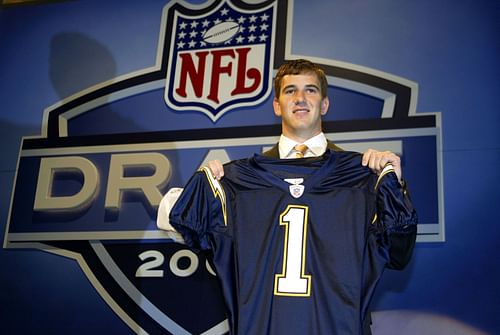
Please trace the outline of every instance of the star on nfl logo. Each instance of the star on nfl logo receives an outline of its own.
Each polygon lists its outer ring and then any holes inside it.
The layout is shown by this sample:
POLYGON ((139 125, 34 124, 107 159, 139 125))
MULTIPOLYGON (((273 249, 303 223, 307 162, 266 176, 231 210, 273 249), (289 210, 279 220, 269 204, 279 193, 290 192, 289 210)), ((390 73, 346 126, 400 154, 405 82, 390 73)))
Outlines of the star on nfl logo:
POLYGON ((271 91, 271 85, 274 41, 275 27, 276 3, 263 8, 256 5, 241 4, 249 8, 237 8, 232 2, 224 1, 201 10, 196 10, 180 7, 174 11, 167 69, 167 83, 165 93, 165 99, 168 106, 177 111, 198 111, 204 113, 215 123, 226 111, 240 107, 258 104, 267 98, 271 91))

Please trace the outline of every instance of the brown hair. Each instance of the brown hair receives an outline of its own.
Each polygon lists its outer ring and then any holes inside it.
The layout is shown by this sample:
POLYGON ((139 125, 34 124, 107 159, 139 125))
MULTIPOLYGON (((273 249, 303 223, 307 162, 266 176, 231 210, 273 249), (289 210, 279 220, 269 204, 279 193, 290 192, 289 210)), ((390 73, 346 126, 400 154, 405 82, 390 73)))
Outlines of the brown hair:
POLYGON ((322 98, 325 98, 327 95, 327 89, 328 85, 326 77, 324 71, 317 65, 305 59, 299 59, 288 61, 282 64, 279 69, 274 80, 274 85, 275 97, 279 99, 281 87, 281 81, 285 75, 292 75, 307 74, 312 73, 316 75, 320 83, 320 87, 322 98))

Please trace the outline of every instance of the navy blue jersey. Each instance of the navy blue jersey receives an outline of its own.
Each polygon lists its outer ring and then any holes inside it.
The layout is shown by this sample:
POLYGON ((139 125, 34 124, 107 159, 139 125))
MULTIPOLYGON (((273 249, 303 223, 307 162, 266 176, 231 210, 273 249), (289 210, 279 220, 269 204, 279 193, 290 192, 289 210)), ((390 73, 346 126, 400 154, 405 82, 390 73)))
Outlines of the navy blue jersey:
POLYGON ((182 234, 186 243, 192 247, 211 251, 218 276, 222 284, 232 334, 329 334, 362 334, 368 306, 377 282, 390 259, 390 234, 416 231, 416 215, 410 202, 404 195, 394 172, 388 169, 379 178, 367 168, 361 165, 361 155, 356 153, 328 151, 320 158, 282 160, 256 155, 251 158, 234 161, 224 166, 225 176, 220 182, 214 179, 207 168, 194 174, 170 213, 170 224, 182 234))

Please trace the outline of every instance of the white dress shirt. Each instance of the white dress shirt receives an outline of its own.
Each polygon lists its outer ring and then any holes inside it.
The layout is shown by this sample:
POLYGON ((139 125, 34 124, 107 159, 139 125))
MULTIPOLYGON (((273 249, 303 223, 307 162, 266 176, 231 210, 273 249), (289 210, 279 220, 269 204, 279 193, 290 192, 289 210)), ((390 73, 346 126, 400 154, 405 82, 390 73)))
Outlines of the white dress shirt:
POLYGON ((327 147, 327 140, 323 132, 313 137, 302 143, 299 143, 290 139, 283 135, 281 135, 279 142, 279 154, 281 159, 296 158, 295 153, 294 147, 298 144, 303 144, 307 145, 308 149, 304 155, 305 158, 310 157, 315 157, 320 156, 326 151, 327 147))

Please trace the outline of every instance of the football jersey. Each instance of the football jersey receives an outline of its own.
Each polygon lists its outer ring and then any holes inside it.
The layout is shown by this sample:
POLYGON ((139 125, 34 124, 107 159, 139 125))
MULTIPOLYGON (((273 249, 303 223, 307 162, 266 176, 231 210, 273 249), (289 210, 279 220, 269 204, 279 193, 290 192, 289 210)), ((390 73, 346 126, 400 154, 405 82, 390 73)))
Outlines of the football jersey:
POLYGON ((390 234, 415 231, 417 222, 414 209, 403 193, 394 171, 387 168, 379 177, 361 165, 361 155, 353 152, 336 152, 328 150, 322 157, 283 160, 256 155, 251 158, 233 161, 224 166, 225 176, 218 182, 206 167, 193 175, 170 212, 170 224, 183 236, 185 243, 196 249, 210 250, 226 303, 231 334, 288 334, 362 334, 369 303, 378 280, 389 261, 390 234))

